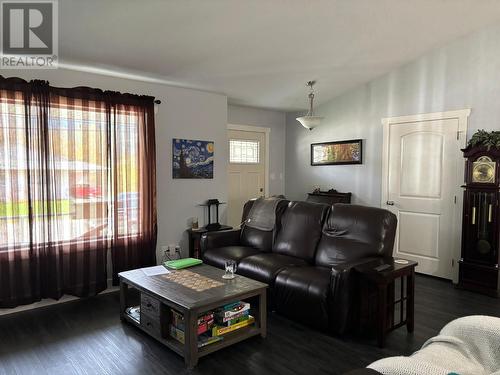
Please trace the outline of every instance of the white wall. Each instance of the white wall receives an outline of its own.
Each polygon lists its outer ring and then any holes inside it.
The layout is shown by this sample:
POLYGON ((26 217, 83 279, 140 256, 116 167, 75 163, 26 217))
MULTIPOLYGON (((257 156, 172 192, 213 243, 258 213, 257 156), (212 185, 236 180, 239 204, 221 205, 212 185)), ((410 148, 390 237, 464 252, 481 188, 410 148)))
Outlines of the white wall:
POLYGON ((381 197, 382 131, 381 118, 468 108, 472 109, 469 120, 468 137, 478 129, 500 130, 500 24, 477 32, 433 51, 411 63, 318 107, 315 112, 325 117, 323 123, 311 132, 303 128, 295 119, 297 114, 287 113, 286 146, 286 196, 292 199, 303 199, 306 193, 312 190, 313 185, 320 185, 322 189, 334 188, 343 192, 353 191, 354 203, 379 206, 381 197), (350 139, 363 138, 364 165, 330 166, 310 166, 310 143, 350 139))
MULTIPOLYGON (((227 201, 227 136, 226 132, 227 116, 227 98, 222 95, 164 85, 61 69, 55 70, 4 70, 0 72, 5 77, 16 76, 27 80, 34 79, 48 80, 51 85, 64 87, 85 86, 130 93, 150 95, 154 96, 162 101, 156 119, 157 186, 158 218, 158 249, 163 245, 182 243, 183 253, 186 254, 187 247, 184 234, 189 218, 197 215, 203 225, 203 208, 196 205, 209 198, 217 198, 223 201, 227 201), (215 142, 214 180, 202 180, 172 179, 171 148, 172 138, 181 138, 211 140, 215 142)), ((225 219, 225 212, 222 211, 222 223, 225 219)), ((162 259, 158 251, 158 260, 162 259)))
POLYGON ((285 189, 284 185, 285 163, 285 141, 286 117, 284 112, 242 106, 228 105, 228 123, 231 124, 257 126, 270 128, 270 148, 269 153, 270 157, 269 184, 269 195, 275 195, 284 194, 285 189))

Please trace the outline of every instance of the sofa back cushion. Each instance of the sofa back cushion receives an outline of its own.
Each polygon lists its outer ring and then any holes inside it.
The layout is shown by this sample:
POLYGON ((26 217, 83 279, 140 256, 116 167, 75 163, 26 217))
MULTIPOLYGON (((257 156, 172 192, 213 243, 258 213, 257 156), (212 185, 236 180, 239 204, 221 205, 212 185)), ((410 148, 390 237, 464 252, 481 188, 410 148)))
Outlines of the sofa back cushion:
MULTIPOLYGON (((242 226, 240 242, 242 246, 247 246, 255 248, 265 252, 266 251, 271 251, 277 229, 280 227, 280 223, 283 212, 287 208, 288 201, 280 199, 277 204, 273 203, 274 199, 267 199, 269 204, 275 206, 274 214, 275 216, 275 224, 273 229, 269 230, 264 230, 253 227, 250 223, 246 223, 249 212, 256 201, 248 201, 252 204, 247 203, 245 206, 249 205, 248 211, 245 217, 245 221, 242 226)), ((264 209, 259 212, 266 212, 264 209)), ((271 214, 268 210, 266 214, 271 214)))
POLYGON ((245 226, 243 226, 241 233, 241 245, 251 247, 258 249, 262 251, 268 251, 272 248, 273 238, 273 231, 264 231, 257 229, 245 226))
POLYGON ((315 263, 321 266, 331 266, 370 256, 388 256, 392 255, 397 220, 395 215, 386 210, 374 207, 345 204, 334 204, 324 225, 321 239, 318 246, 315 263))
POLYGON ((324 204, 300 201, 290 202, 281 219, 281 227, 277 233, 276 240, 273 247, 273 252, 281 254, 300 258, 312 263, 313 262, 318 242, 321 236, 321 232, 323 223, 327 216, 330 207, 324 204))

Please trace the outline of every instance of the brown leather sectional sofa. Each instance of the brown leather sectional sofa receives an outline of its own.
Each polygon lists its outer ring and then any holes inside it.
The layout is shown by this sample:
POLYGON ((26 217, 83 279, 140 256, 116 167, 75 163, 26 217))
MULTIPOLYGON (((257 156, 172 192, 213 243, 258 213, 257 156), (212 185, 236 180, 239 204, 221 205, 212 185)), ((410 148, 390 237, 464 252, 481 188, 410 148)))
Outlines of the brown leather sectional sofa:
POLYGON ((270 286, 270 308, 291 318, 316 327, 338 333, 342 333, 349 329, 357 295, 356 275, 352 270, 356 265, 382 257, 392 257, 397 218, 389 211, 378 208, 346 204, 336 204, 332 206, 309 202, 268 199, 260 205, 273 204, 272 212, 264 210, 254 212, 253 221, 273 222, 272 228, 256 228, 248 217, 253 212, 246 204, 242 228, 230 231, 208 233, 202 237, 201 248, 204 262, 223 269, 226 260, 235 260, 238 265, 237 273, 266 283, 270 286), (271 220, 258 215, 275 215, 271 220))

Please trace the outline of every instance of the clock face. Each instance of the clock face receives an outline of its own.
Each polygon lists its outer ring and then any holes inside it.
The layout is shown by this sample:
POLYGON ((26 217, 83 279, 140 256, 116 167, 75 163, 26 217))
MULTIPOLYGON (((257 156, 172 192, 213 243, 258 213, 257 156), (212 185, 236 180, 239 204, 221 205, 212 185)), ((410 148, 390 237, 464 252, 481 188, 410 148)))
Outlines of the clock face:
POLYGON ((477 159, 477 161, 473 162, 472 179, 472 183, 495 183, 495 162, 488 157, 484 156, 477 159))

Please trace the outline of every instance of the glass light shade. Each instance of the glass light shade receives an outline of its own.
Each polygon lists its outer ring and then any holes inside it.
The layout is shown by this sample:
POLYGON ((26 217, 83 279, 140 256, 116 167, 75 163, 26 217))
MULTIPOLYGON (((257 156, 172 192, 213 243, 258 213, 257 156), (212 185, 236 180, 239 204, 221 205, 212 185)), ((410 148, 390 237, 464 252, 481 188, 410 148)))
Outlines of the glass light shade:
POLYGON ((325 117, 310 115, 300 117, 296 118, 297 122, 298 120, 304 128, 311 130, 315 127, 321 124, 321 120, 325 117))

